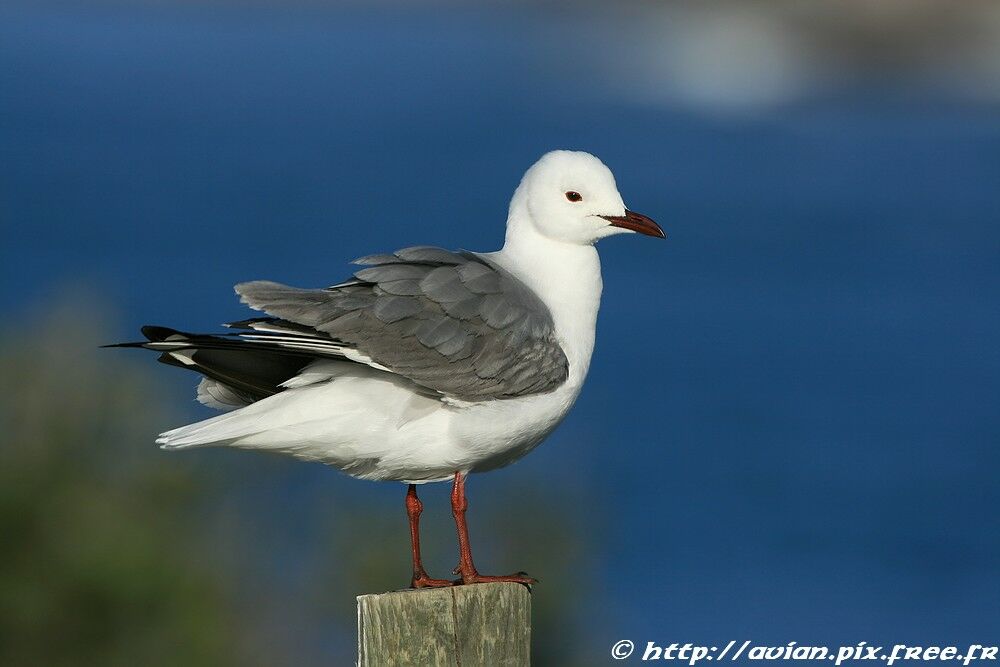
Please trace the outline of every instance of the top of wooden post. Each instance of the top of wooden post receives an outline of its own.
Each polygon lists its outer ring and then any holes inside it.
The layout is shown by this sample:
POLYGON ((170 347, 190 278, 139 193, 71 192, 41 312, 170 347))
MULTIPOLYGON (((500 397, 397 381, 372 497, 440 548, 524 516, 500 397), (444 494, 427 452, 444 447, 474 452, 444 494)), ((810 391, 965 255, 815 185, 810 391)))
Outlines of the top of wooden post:
POLYGON ((479 665, 528 665, 530 661, 530 593, 527 587, 514 583, 489 583, 363 595, 358 597, 358 664, 362 667, 416 665, 426 666, 449 665, 468 667, 479 665))

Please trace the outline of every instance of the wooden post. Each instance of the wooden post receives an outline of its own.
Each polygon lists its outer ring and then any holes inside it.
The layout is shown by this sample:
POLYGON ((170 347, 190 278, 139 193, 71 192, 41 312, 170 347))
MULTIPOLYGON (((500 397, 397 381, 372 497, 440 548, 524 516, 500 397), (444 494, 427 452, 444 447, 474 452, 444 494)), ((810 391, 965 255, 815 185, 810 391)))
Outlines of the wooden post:
POLYGON ((363 595, 358 597, 358 666, 365 667, 401 666, 405 665, 474 667, 480 665, 528 666, 530 659, 530 592, 524 585, 513 583, 491 583, 363 595))

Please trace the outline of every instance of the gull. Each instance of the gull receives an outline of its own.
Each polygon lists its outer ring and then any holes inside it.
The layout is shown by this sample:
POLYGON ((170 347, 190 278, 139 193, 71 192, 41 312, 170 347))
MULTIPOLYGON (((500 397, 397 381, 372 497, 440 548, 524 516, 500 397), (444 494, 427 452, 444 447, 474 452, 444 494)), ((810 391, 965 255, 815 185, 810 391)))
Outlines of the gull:
POLYGON ((265 315, 225 325, 231 331, 220 334, 193 334, 155 325, 141 328, 147 341, 115 345, 158 350, 162 362, 201 373, 196 398, 224 414, 162 433, 155 441, 167 450, 222 446, 281 453, 329 465, 360 479, 401 481, 408 485, 405 503, 410 529, 414 588, 501 581, 536 583, 523 572, 501 576, 480 575, 473 562, 466 519, 466 475, 493 470, 514 463, 541 443, 565 417, 581 391, 593 352, 602 281, 595 241, 618 233, 637 233, 664 239, 664 231, 651 219, 626 208, 610 169, 590 153, 558 150, 547 153, 526 171, 509 205, 504 246, 498 252, 480 253, 421 246, 359 258, 355 263, 364 266, 345 281, 322 289, 304 289, 267 281, 242 282, 234 288, 243 303, 265 315), (452 480, 451 502, 459 544, 458 580, 430 578, 420 557, 419 518, 423 510, 416 484, 452 480))

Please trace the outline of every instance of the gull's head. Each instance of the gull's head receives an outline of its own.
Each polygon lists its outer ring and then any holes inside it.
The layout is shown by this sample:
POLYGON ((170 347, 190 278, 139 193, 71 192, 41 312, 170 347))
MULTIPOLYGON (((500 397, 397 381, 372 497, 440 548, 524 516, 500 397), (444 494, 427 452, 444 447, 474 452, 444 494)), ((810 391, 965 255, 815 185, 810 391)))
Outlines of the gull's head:
POLYGON ((558 150, 547 153, 526 172, 511 204, 510 225, 529 226, 536 232, 550 239, 576 245, 589 245, 604 237, 620 233, 632 232, 663 238, 664 233, 657 224, 645 216, 628 210, 617 188, 613 174, 597 157, 585 152, 558 150))

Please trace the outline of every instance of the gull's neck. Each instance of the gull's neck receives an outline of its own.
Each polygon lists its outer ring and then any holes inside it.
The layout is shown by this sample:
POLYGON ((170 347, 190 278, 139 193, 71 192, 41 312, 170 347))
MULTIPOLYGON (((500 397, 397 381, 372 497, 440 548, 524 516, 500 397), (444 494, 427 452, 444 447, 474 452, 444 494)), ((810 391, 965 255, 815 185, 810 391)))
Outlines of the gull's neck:
POLYGON ((553 317, 557 337, 570 362, 569 384, 581 385, 588 370, 595 337, 596 323, 602 289, 602 281, 598 253, 592 245, 579 245, 553 240, 537 232, 527 216, 526 207, 518 206, 515 200, 511 207, 505 243, 501 250, 491 254, 491 258, 522 281, 539 296, 548 307, 553 317))

